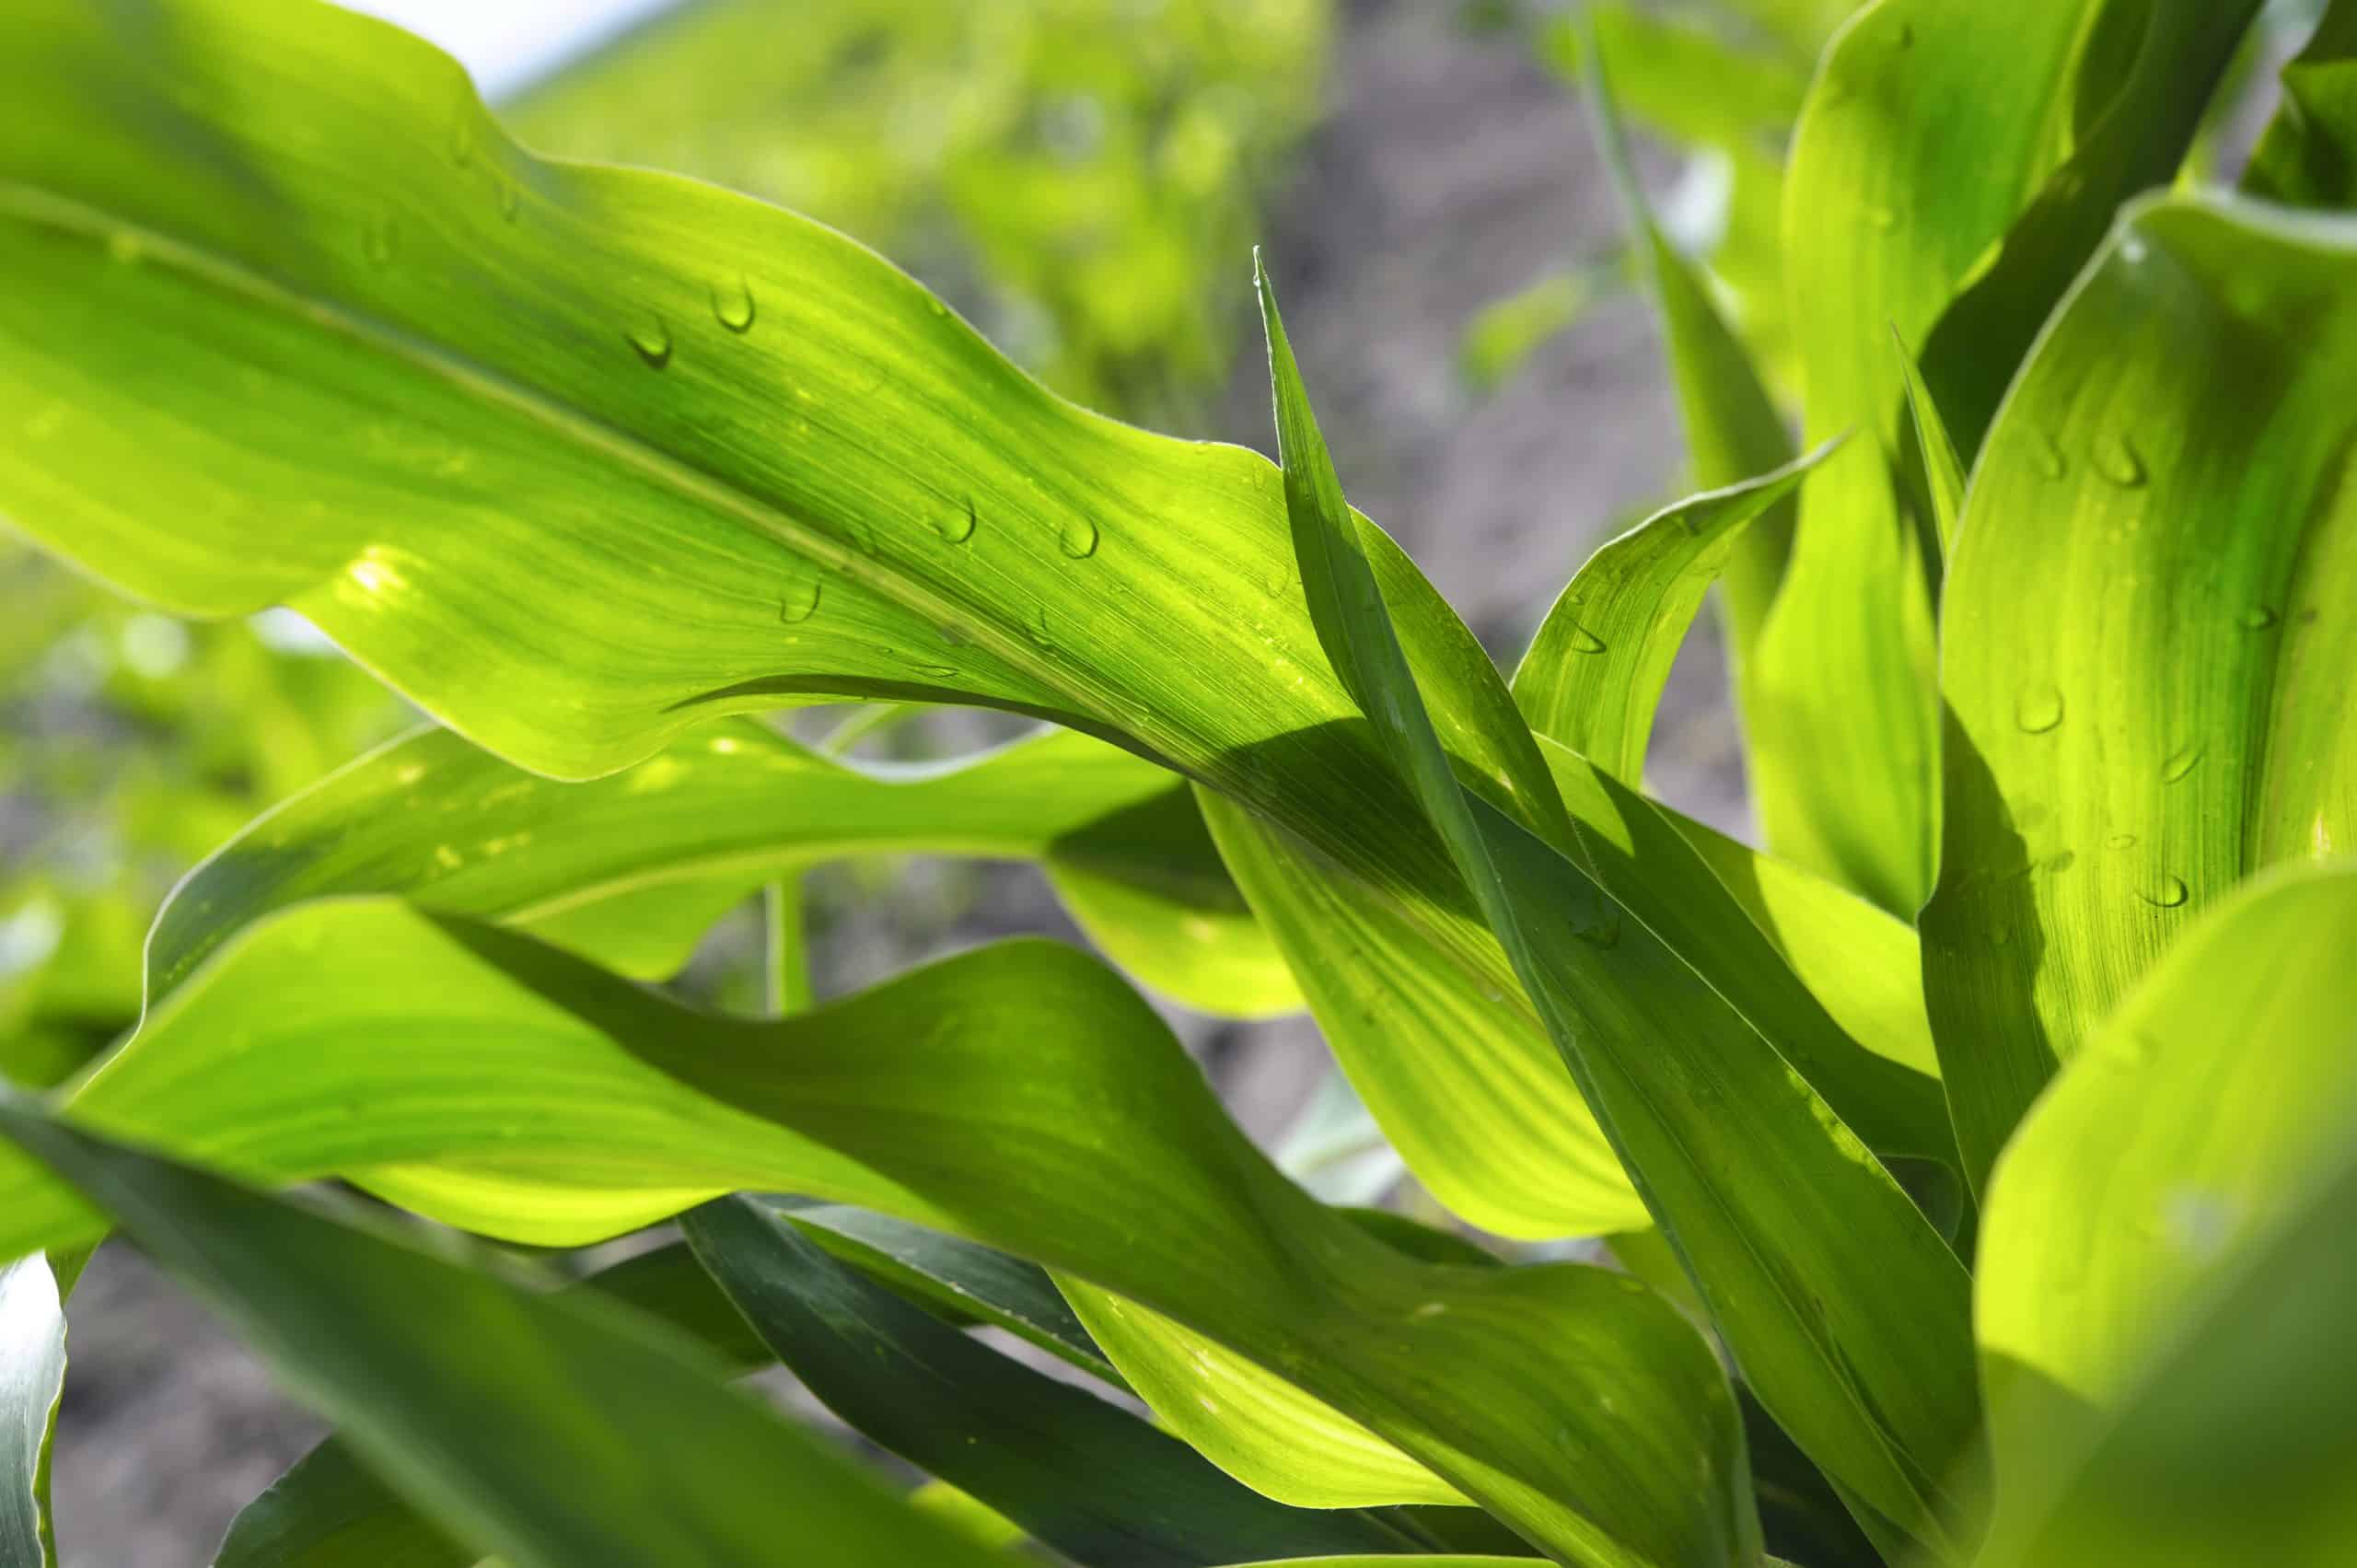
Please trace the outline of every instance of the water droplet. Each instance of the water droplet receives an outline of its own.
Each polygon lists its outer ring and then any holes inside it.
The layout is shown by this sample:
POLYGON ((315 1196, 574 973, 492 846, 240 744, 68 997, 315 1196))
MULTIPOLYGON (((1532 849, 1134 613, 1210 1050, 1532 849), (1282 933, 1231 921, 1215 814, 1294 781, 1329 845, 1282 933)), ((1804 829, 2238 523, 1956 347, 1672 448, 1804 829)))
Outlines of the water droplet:
POLYGON ((748 331, 754 323, 756 313, 755 303, 747 282, 740 277, 732 287, 714 286, 710 294, 714 319, 727 331, 740 334, 748 331))
POLYGON ((968 646, 972 641, 972 637, 966 628, 955 622, 947 622, 939 627, 939 634, 946 645, 951 647, 968 646))
POLYGON ((2165 784, 2177 784, 2192 772, 2202 758, 2203 747, 2197 741, 2179 748, 2165 760, 2161 769, 2161 779, 2165 784))
POLYGON ((1910 49, 1913 46, 1915 40, 1914 29, 1910 23, 1902 23, 1898 29, 1893 37, 1894 47, 1900 50, 1910 49))
POLYGON ((2115 851, 2122 851, 2132 848, 2140 842, 2137 835, 2131 833, 2114 833, 2106 839, 2107 847, 2115 851))
POLYGON ((2123 260, 2131 265, 2141 264, 2148 257, 2149 250, 2146 240, 2132 232, 2123 236, 2119 247, 2119 252, 2123 260))
POLYGON ((453 124, 450 140, 450 154, 453 163, 461 169, 469 168, 473 164, 476 150, 473 128, 466 120, 462 119, 453 124))
POLYGON ((2138 890, 2138 898, 2155 908, 2171 909, 2184 905, 2189 898, 2189 889, 2182 879, 2173 875, 2163 875, 2150 885, 2138 890))
POLYGON ((2026 734, 2043 734, 2057 728, 2064 715, 2064 698, 2060 690, 2049 682, 2023 689, 2016 696, 2015 712, 2017 725, 2026 734))
POLYGON ((380 213, 372 216, 364 226, 362 237, 363 252, 367 261, 378 266, 389 265, 397 251, 399 240, 398 226, 390 213, 380 213))
POLYGON ((2106 480, 2121 488, 2137 488, 2144 484, 2147 476, 2144 462, 2133 445, 2125 435, 2108 434, 2097 439, 2094 448, 2095 468, 2106 480))
POLYGON ((2031 438, 2030 459, 2037 472, 2049 481, 2061 481, 2066 476, 2068 470, 2067 460, 2060 447, 2049 436, 2042 432, 2034 432, 2031 438))
POLYGON ((645 324, 627 330, 622 336, 645 365, 656 370, 667 368, 672 355, 673 342, 668 328, 660 317, 651 317, 645 324))
POLYGON ((1582 941, 1600 949, 1608 950, 1617 947, 1622 936, 1622 921, 1620 912, 1616 910, 1609 912, 1599 923, 1575 928, 1574 935, 1582 941))
POLYGON ((1032 620, 1025 624, 1026 635, 1036 645, 1045 647, 1052 645, 1049 613, 1044 607, 1036 609, 1032 620))
POLYGON ((1067 520, 1060 534, 1059 543, 1063 554, 1072 559, 1086 559, 1095 554, 1100 540, 1100 531, 1093 520, 1082 517, 1067 520))
POLYGON ((2075 865, 2076 857, 2073 851, 2063 850, 2049 857, 2044 864, 2042 868, 2048 875, 2056 875, 2069 870, 2075 865))
POLYGON ((1586 655, 1600 655, 1607 651, 1607 644, 1600 638, 1574 621, 1569 636, 1569 645, 1573 651, 1586 655))
POLYGON ((106 248, 110 260, 120 264, 127 265, 135 264, 144 258, 145 248, 144 240, 136 232, 127 229, 117 229, 110 232, 107 238, 106 248))
POLYGON ((520 188, 513 182, 503 180, 497 185, 496 199, 499 211, 504 221, 513 223, 517 220, 520 210, 520 188))
POLYGON ((780 598, 778 618, 782 623, 794 624, 808 620, 818 608, 821 596, 821 584, 816 576, 793 579, 780 598))
POLYGON ((1897 213, 1891 207, 1877 205, 1867 209, 1865 215, 1867 221, 1876 231, 1890 232, 1898 228, 1898 219, 1897 213))
POLYGON ((2269 606, 2258 605, 2245 610, 2237 618, 2237 624, 2244 630, 2253 632, 2266 631, 2277 625, 2279 619, 2278 612, 2269 606))
POLYGON ((937 663, 916 663, 911 668, 919 673, 938 679, 946 679, 954 677, 958 673, 955 667, 937 663))
POLYGON ((945 512, 936 521, 936 528, 945 542, 962 543, 975 534, 978 525, 978 517, 972 498, 969 495, 962 504, 945 512))

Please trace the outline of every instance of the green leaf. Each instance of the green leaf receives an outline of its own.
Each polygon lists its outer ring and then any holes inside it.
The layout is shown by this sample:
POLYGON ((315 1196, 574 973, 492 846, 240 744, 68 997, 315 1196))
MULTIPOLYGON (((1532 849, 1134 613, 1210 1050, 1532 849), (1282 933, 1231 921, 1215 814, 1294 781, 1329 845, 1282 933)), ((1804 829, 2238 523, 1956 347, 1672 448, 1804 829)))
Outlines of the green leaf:
POLYGON ((2357 1196, 2357 1066, 2348 1051, 2349 1019, 2357 1016, 2357 873, 2345 868, 2277 872, 2233 900, 2180 941, 2055 1082, 2009 1145, 1991 1183, 1977 1300, 2001 1501, 1991 1562, 2337 1562, 2357 1539, 2340 1477, 2352 1456, 2346 1413, 2357 1379, 2345 1332, 2357 1295, 2344 1238, 2357 1196))
MULTIPOLYGON (((729 1189, 781 1189, 868 1206, 1032 1258, 1186 1324, 1364 1424, 1539 1543, 1612 1562, 1679 1563, 1743 1458, 1723 1375, 1701 1340, 1666 1302, 1594 1268, 1475 1270, 1413 1260, 1293 1188, 1231 1125, 1193 1064, 1148 1005, 1101 965, 1055 944, 1022 942, 970 953, 810 1013, 765 1021, 700 1016, 516 934, 377 900, 314 902, 249 928, 151 1014, 139 1036, 88 1079, 71 1107, 75 1119, 275 1181, 335 1172, 432 1217, 519 1239, 564 1244, 609 1235, 729 1189)), ((0 1257, 91 1232, 99 1220, 19 1160, 0 1165, 0 1257)))
POLYGON ((46 1481, 54 1415, 65 1375, 66 1329, 60 1290, 47 1258, 34 1254, 0 1266, 0 1564, 7 1568, 49 1568, 52 1556, 46 1481))
POLYGON ((1048 1275, 1034 1265, 983 1246, 872 1211, 839 1204, 796 1204, 784 1214, 818 1246, 907 1298, 923 1303, 941 1318, 983 1322, 1003 1330, 1110 1384, 1122 1387, 1120 1376, 1084 1330, 1048 1275))
POLYGON ((1799 490, 1803 478, 1833 450, 1830 444, 1768 474, 1675 504, 1599 548, 1576 573, 1544 619, 1513 679, 1514 697, 1534 731, 1581 753, 1631 789, 1640 786, 1655 710, 1668 670, 1706 591, 1730 560, 1747 524, 1799 490))
POLYGON ((2210 1282, 2231 1272, 2246 1245, 2273 1229, 2327 1162, 2341 1154, 2357 1109, 2357 1063, 2348 1051, 2349 1021, 2357 1016, 2357 972, 2347 961, 2357 937, 2357 871, 2279 872, 2230 900, 2175 946, 2044 1095, 2000 1159, 1991 1189, 1975 1302, 2002 1498, 2013 1488, 2036 1496, 2045 1464, 2073 1446, 2062 1429, 2113 1408, 2155 1344, 2166 1340, 2210 1282))
MULTIPOLYGON (((1586 82, 1592 131, 1632 229, 1658 313, 1694 479, 1707 490, 1722 490, 1779 469, 1794 459, 1794 443, 1753 362, 1713 303, 1706 281, 1666 240, 1654 221, 1636 176, 1602 61, 1592 56, 1586 82)), ((1796 504, 1779 503, 1740 533, 1721 570, 1721 592, 1736 697, 1753 737, 1753 791, 1763 818, 1772 823, 1790 818, 1794 808, 1780 802, 1782 776, 1762 767, 1759 731, 1768 715, 1757 713, 1751 663, 1759 632, 1782 582, 1791 548, 1796 504)))
MULTIPOLYGON (((390 1490, 340 1440, 331 1436, 303 1457, 237 1516, 215 1560, 215 1568, 467 1568, 481 1555, 459 1544, 390 1490)), ((774 1365, 773 1354, 701 1266, 684 1242, 671 1242, 590 1274, 575 1287, 621 1303, 695 1340, 733 1373, 774 1365)))
POLYGON ((1406 1546, 1410 1538, 1369 1516, 1289 1509, 1234 1482, 1185 1445, 1099 1399, 1022 1366, 834 1261, 784 1216, 740 1197, 708 1204, 682 1217, 683 1233, 703 1265, 803 1385, 857 1431, 1020 1525, 1027 1534, 1074 1561, 1184 1568, 1274 1553, 1298 1555, 1406 1546))
POLYGON ((2341 674, 2357 664, 2357 624, 2343 611, 2357 578, 2357 492, 2349 482, 2356 424, 2342 390, 2357 372, 2357 226, 2220 198, 2177 198, 2135 207, 2058 314, 1995 424, 1976 471, 1946 595, 1943 688, 1951 719, 1941 887, 1922 918, 1926 993, 1960 1142, 1975 1185, 2039 1089, 2194 918, 2235 884, 2264 865, 2333 853, 2357 835, 2357 737, 2341 674))
POLYGON ((1923 547, 1892 482, 1903 380, 1888 349, 1888 332, 1920 343, 1973 266, 2005 231, 2056 159, 2070 101, 2063 87, 2092 1, 2003 5, 2003 26, 1992 25, 1993 7, 1928 0, 1889 0, 1861 11, 1831 43, 1797 128, 1784 194, 1785 278, 1802 360, 1808 439, 1855 430, 1859 434, 1810 484, 1782 588, 1754 653, 1753 700, 1747 713, 1770 848, 1806 868, 1838 878, 1903 917, 1919 907, 1931 881, 1938 796, 1936 681, 1923 547))
POLYGON ((2357 207, 2357 5, 2349 0, 2332 0, 2310 41, 2282 71, 2283 100, 2254 150, 2243 179, 2243 188, 2253 195, 2290 204, 2333 208, 2357 207))
MULTIPOLYGON (((1854 1497, 1937 1543, 1954 1525, 1939 1477, 1972 1452, 1976 1423, 1960 1265, 1881 1167, 1794 1068, 1641 919, 1630 918, 1562 853, 1458 784, 1422 702, 1356 521, 1344 504, 1264 277, 1262 290, 1289 502, 1308 597, 1329 656, 1410 778, 1427 816, 1443 835, 1562 1053, 1762 1401, 1854 1497), (1643 1025, 1630 1013, 1635 997, 1650 1004, 1643 1025)), ((1716 1550, 1742 1558, 1758 1553, 1758 1520, 1746 1497, 1716 1550)))
POLYGON ((960 763, 886 768, 825 757, 751 721, 730 721, 672 743, 636 769, 587 784, 560 784, 517 770, 445 731, 417 732, 363 758, 260 819, 198 866, 160 912, 147 954, 150 1005, 170 992, 229 932, 307 898, 396 891, 429 909, 512 923, 638 977, 674 973, 714 916, 783 873, 843 855, 935 853, 1040 861, 1085 931, 1149 981, 1203 1009, 1259 1016, 1300 1005, 1283 961, 1253 923, 1180 784, 1156 766, 1069 731, 1032 737, 960 763))
POLYGON ((1648 1223, 1646 1211, 1494 939, 1479 927, 1434 921, 1410 900, 1345 876, 1305 842, 1204 791, 1199 804, 1232 874, 1265 929, 1287 956, 1330 1048, 1368 1109, 1408 1167, 1452 1213, 1497 1234, 1532 1240, 1621 1229, 1648 1223))
POLYGON ((782 1564, 807 1561, 807 1542, 826 1540, 832 1560, 848 1564, 982 1564, 1004 1561, 923 1519, 812 1437, 717 1383, 723 1368, 686 1342, 580 1295, 539 1296, 456 1263, 62 1124, 12 1104, 0 1108, 0 1132, 69 1179, 156 1260, 237 1328, 280 1379, 323 1414, 401 1491, 476 1544, 517 1564, 782 1564), (775 1527, 782 1509, 796 1521, 789 1535, 775 1527))
POLYGON ((2136 39, 2116 83, 2104 69, 2080 69, 2075 109, 2081 123, 2072 155, 2007 232, 1999 250, 1945 310, 1924 342, 1922 369, 1950 434, 1968 462, 1976 456, 1995 411, 2025 354, 2055 305, 2103 239, 2122 203, 2142 192, 2168 185, 2188 154, 2203 115, 2262 0, 2134 0, 2109 7, 2098 24, 2136 39))
POLYGON ((1900 361, 1915 450, 1923 472, 1925 489, 1943 562, 1952 551, 1962 509, 1967 479, 1966 469, 1934 399, 1911 352, 1894 331, 1894 345, 1900 361))

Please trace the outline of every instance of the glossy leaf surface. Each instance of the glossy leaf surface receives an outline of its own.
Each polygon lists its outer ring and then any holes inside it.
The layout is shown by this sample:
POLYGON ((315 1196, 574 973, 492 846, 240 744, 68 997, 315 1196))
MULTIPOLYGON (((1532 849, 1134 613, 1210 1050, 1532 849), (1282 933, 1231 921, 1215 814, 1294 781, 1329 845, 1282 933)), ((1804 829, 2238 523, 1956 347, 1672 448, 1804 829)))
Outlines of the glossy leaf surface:
MULTIPOLYGON (((339 1171, 411 1208, 470 1227, 540 1242, 586 1241, 739 1187, 794 1191, 875 1208, 1033 1258, 1160 1310, 1347 1413, 1540 1542, 1631 1539, 1618 1562, 1689 1562, 1698 1477, 1740 1470, 1733 1407, 1708 1350, 1671 1307, 1608 1272, 1573 1266, 1480 1272, 1412 1260, 1294 1189, 1237 1132, 1165 1026, 1117 977, 1071 949, 1027 942, 965 955, 856 997, 771 1023, 697 1016, 526 938, 377 900, 312 903, 250 929, 151 1016, 140 1038, 88 1080, 72 1107, 76 1118, 271 1180, 339 1171), (1584 1462, 1539 1466, 1572 1433, 1584 1462), (1399 1372, 1446 1368, 1442 1384, 1399 1372)), ((87 1235, 97 1218, 19 1160, 0 1183, 0 1250, 87 1235)))
POLYGON ((2350 482, 2357 410, 2339 392, 2357 373, 2357 226, 2218 198, 2182 198, 2134 208, 2065 305, 2002 412, 1977 469, 1946 597, 1943 686, 1951 726, 1941 888, 1922 919, 1927 995, 1961 1144, 1976 1184, 2030 1100, 2179 933, 2238 880, 2270 864, 2333 854, 2357 835, 2357 738, 2344 677, 2357 663, 2357 622, 2345 610, 2357 577, 2357 490, 2350 482))

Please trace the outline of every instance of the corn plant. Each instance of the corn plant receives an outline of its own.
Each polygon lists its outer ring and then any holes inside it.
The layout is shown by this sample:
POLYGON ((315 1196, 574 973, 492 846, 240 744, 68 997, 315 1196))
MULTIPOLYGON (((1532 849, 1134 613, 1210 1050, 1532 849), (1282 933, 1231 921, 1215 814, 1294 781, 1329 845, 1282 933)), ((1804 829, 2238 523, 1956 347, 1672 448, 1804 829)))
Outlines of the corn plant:
POLYGON ((62 1091, 0 1103, 6 1560, 44 1562, 47 1419, 64 1365, 60 1302, 93 1242, 117 1231, 210 1303, 337 1433, 245 1512, 220 1561, 258 1563, 2343 1563, 2354 1553, 2357 872, 2333 858, 2357 826, 2357 487, 2356 8, 2328 10, 2236 191, 2170 190, 2256 0, 1880 0, 1834 36, 1808 88, 1783 176, 1785 317, 1804 396, 1798 444, 1701 277, 1631 208, 1703 492, 1605 545, 1573 576, 1509 681, 1390 539, 1348 506, 1264 279, 1280 461, 1112 424, 1052 397, 881 258, 795 215, 672 176, 540 159, 500 134, 450 61, 377 23, 301 0, 18 1, 0 52, 0 506, 33 540, 134 597, 192 617, 288 605, 443 723, 365 757, 245 828, 180 885, 150 934, 140 1027, 62 1091), (1246 1016, 1306 1005, 1406 1164, 1454 1214, 1505 1239, 1609 1236, 1620 1266, 1506 1262, 1457 1234, 1317 1202, 1242 1137, 1130 978, 1071 946, 1008 941, 814 1005, 784 952, 774 1017, 698 1014, 651 991, 717 910, 819 859, 911 848, 1039 862, 1102 951, 1142 983, 1246 1016), (1671 653, 1716 582, 1767 851, 1716 835, 1643 793, 1645 742, 1671 653), (1045 720, 1040 735, 914 777, 818 756, 744 714, 835 700, 977 704, 1045 720), (725 1381, 771 1363, 932 1480, 911 1501, 725 1381), (679 1238, 563 1283, 517 1249, 573 1249, 677 1218, 679 1238), (1144 1401, 1150 1422, 1038 1371, 1042 1357, 1144 1401), (381 1202, 278 1192, 329 1177, 381 1202), (1029 1343, 1018 1360, 962 1331, 980 1322, 1029 1343))

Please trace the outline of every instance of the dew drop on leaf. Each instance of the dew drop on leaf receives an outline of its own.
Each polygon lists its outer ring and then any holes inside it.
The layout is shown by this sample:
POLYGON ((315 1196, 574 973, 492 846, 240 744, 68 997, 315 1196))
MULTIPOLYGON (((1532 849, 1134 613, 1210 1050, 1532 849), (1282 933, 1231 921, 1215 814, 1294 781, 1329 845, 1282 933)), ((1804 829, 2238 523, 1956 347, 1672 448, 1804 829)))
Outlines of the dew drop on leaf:
POLYGON ((1914 45, 1915 34, 1911 24, 1902 23, 1898 29, 1893 38, 1894 47, 1900 50, 1910 49, 1914 45))
POLYGON ((1607 644, 1602 639, 1574 621, 1570 633, 1569 645, 1573 651, 1587 655, 1598 655, 1607 651, 1607 644))
POLYGON ((1086 517, 1074 517, 1065 523, 1059 536, 1060 548, 1065 556, 1076 560, 1088 558, 1096 552, 1100 540, 1100 531, 1095 522, 1086 517))
POLYGON ((2067 460, 2059 447, 2050 436, 2042 432, 2033 433, 2031 440, 2030 458, 2036 471, 2048 481, 2060 481, 2066 476, 2068 470, 2067 460))
POLYGON ((919 673, 937 679, 946 679, 954 677, 958 673, 955 667, 945 664, 929 663, 917 663, 912 666, 913 669, 919 673))
POLYGON ((2137 488, 2144 484, 2147 476, 2144 462, 2133 445, 2125 435, 2110 434, 2098 438, 2094 449, 2094 462, 2096 470, 2107 481, 2121 488, 2137 488))
POLYGON ((2191 742, 2177 749, 2164 761, 2161 772, 2162 781, 2165 784, 2175 784, 2181 781, 2193 772, 2202 758, 2202 748, 2200 742, 2191 742))
POLYGON ((816 576, 792 580, 779 598, 779 619, 782 623, 794 624, 808 620, 818 608, 821 596, 821 584, 816 576))
POLYGON ((660 370, 668 366, 673 352, 673 342, 668 327, 659 317, 652 317, 647 322, 626 331, 622 336, 644 363, 651 368, 660 370))
POLYGON ((1052 642, 1048 610, 1042 607, 1036 610, 1033 618, 1025 623, 1024 630, 1030 641, 1042 647, 1052 646, 1052 642))
POLYGON ((1868 209, 1865 215, 1867 222, 1877 231, 1890 232, 1898 228, 1898 219, 1896 211, 1890 207, 1878 205, 1868 209))
POLYGON ((2106 840, 2107 847, 2115 851, 2123 851, 2133 847, 2140 842, 2137 835, 2131 833, 2114 833, 2106 840))
POLYGON ((1616 910, 1609 912, 1599 922, 1576 928, 1574 934, 1580 940, 1600 949, 1608 950, 1618 947, 1622 935, 1622 921, 1620 912, 1616 910))
POLYGON ((2189 893, 2187 884, 2175 875, 2163 875, 2148 886, 2138 889, 2138 898, 2155 908, 2171 909, 2182 906, 2189 900, 2189 893))
POLYGON ((450 141, 450 154, 453 164, 462 169, 471 167, 476 152, 473 128, 462 118, 453 124, 450 141))
POLYGON ((740 334, 748 331, 754 323, 756 313, 755 303, 748 284, 741 277, 732 286, 714 285, 711 292, 712 308, 716 320, 727 331, 740 334))
POLYGON ((2246 631, 2259 632, 2270 629, 2278 623, 2279 618, 2277 611, 2266 605, 2258 605, 2245 610, 2237 618, 2237 624, 2246 631))
POLYGON ((374 265, 386 266, 391 262, 398 250, 398 226, 389 213, 379 213, 369 219, 363 229, 362 247, 366 259, 374 265))
POLYGON ((2015 698, 2015 717, 2019 728, 2026 734, 2043 734, 2057 728, 2064 715, 2064 697, 2058 688, 2049 682, 2025 688, 2015 698))
POLYGON ((978 516, 970 495, 960 505, 950 508, 938 517, 935 524, 937 531, 946 542, 963 543, 975 533, 978 526, 978 516))
POLYGON ((518 186, 512 182, 503 180, 498 184, 496 198, 499 211, 504 220, 510 223, 517 222, 520 210, 520 192, 518 186))

